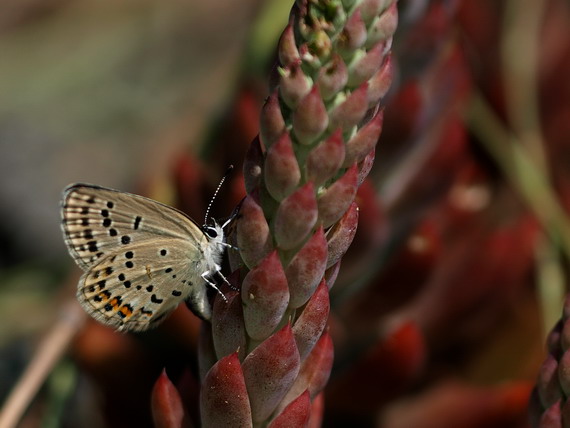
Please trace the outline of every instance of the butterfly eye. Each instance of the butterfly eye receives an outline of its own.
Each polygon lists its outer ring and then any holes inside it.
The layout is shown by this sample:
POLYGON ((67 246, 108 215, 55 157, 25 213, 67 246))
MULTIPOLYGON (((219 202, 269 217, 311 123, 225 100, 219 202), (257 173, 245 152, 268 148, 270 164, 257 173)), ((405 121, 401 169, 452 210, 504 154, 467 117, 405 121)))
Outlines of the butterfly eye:
POLYGON ((210 238, 216 238, 218 235, 217 231, 212 227, 205 227, 204 230, 205 234, 210 238))

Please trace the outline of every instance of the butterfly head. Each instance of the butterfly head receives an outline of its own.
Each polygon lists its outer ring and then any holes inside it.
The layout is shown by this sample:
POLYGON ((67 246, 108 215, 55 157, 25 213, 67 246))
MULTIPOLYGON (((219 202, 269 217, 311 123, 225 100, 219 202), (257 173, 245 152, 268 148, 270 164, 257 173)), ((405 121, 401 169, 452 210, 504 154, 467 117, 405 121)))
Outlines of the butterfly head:
POLYGON ((207 237, 210 244, 216 245, 223 245, 225 236, 224 235, 223 227, 214 221, 214 225, 203 225, 202 229, 204 233, 207 237))

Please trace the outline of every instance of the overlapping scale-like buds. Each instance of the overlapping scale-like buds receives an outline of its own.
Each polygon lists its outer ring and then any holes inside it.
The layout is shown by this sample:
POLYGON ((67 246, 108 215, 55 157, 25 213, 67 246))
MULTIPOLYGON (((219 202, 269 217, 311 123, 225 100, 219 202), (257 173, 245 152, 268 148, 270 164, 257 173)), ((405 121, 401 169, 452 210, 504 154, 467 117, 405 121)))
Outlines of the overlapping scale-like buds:
POLYGON ((397 21, 396 0, 296 0, 290 20, 279 41, 279 62, 272 77, 273 86, 261 113, 259 137, 253 142, 244 162, 244 176, 247 195, 242 204, 230 242, 239 249, 230 253, 232 276, 240 291, 226 293, 226 301, 216 297, 211 325, 205 323, 201 337, 200 362, 203 383, 200 402, 203 426, 304 426, 322 405, 312 406, 312 402, 322 403, 321 393, 329 377, 333 359, 333 345, 326 328, 329 311, 329 291, 337 275, 341 259, 352 241, 358 224, 358 209, 355 199, 356 191, 372 167, 375 146, 382 128, 382 112, 378 104, 389 88, 392 76, 390 48, 397 21))

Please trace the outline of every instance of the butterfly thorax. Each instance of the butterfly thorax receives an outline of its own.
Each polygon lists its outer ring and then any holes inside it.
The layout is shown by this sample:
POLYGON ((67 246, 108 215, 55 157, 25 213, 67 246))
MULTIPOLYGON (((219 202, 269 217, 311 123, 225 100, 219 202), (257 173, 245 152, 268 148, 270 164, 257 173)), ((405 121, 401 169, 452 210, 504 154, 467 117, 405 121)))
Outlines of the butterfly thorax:
POLYGON ((204 249, 204 259, 207 263, 208 270, 212 272, 220 270, 220 265, 224 248, 224 233, 222 227, 215 222, 214 226, 203 226, 203 231, 207 238, 208 242, 204 249))

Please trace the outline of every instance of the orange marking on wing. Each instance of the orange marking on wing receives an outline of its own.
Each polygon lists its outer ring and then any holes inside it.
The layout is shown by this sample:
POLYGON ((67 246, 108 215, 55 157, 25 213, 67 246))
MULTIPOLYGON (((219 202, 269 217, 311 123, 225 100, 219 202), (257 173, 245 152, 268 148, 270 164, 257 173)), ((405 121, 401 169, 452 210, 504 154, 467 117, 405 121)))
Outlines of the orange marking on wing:
POLYGON ((120 312, 126 317, 130 317, 132 314, 132 310, 127 306, 123 305, 120 309, 120 312))

